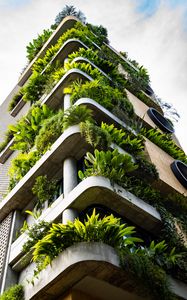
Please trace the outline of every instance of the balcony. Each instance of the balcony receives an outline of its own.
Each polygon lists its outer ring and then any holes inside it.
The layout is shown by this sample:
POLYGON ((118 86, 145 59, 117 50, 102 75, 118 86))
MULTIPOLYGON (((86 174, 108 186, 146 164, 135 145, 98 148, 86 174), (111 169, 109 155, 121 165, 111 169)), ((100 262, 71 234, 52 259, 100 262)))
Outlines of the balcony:
POLYGON ((45 54, 46 51, 50 46, 55 44, 60 36, 66 31, 74 26, 74 24, 79 20, 75 17, 71 16, 72 17, 67 17, 62 21, 54 32, 36 56, 31 62, 21 76, 18 81, 18 85, 23 86, 32 73, 32 67, 34 63, 38 58, 42 58, 45 54))
MULTIPOLYGON (((53 299, 65 293, 70 289, 74 289, 79 288, 83 292, 88 292, 88 295, 100 296, 99 299, 104 299, 111 300, 116 299, 121 300, 126 299, 139 300, 148 299, 152 299, 151 294, 145 292, 140 283, 138 284, 132 280, 128 273, 121 269, 118 255, 112 247, 102 243, 80 243, 65 249, 57 258, 53 260, 52 264, 47 266, 47 268, 40 273, 38 279, 35 279, 35 283, 34 285, 26 283, 25 288, 25 300, 33 299, 40 299, 45 300, 53 299)), ((185 284, 178 282, 172 279, 171 281, 172 287, 176 287, 174 291, 176 295, 184 299, 187 299, 187 289, 185 284)), ((21 274, 19 282, 24 284, 26 278, 28 278, 33 269, 33 265, 31 265, 21 274)))

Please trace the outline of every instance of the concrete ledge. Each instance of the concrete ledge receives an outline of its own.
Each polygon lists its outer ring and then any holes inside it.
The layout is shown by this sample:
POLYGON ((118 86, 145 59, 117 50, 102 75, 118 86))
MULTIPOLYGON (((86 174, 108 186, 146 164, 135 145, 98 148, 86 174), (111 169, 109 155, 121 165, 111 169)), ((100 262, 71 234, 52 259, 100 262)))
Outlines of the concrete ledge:
POLYGON ((66 41, 58 51, 56 54, 52 59, 47 65, 43 71, 42 70, 42 74, 43 74, 48 66, 55 63, 57 61, 64 62, 65 58, 67 58, 69 54, 73 53, 74 51, 78 51, 79 48, 83 48, 88 49, 88 48, 83 42, 78 39, 70 39, 66 41))
POLYGON ((78 69, 71 69, 63 76, 52 90, 47 96, 42 103, 43 105, 44 103, 46 104, 53 109, 56 108, 62 107, 63 103, 63 91, 65 87, 66 87, 75 80, 78 79, 93 81, 93 78, 92 78, 87 74, 78 69))
POLYGON ((3 164, 10 156, 14 151, 15 150, 11 150, 10 147, 13 146, 14 142, 14 138, 12 138, 5 148, 0 152, 0 163, 3 164))
POLYGON ((88 98, 81 98, 75 102, 74 105, 85 105, 93 111, 94 117, 97 121, 101 123, 102 121, 108 123, 113 124, 118 127, 118 128, 122 126, 122 127, 136 135, 136 132, 132 130, 132 128, 128 126, 121 120, 112 113, 97 102, 95 100, 88 98))
POLYGON ((10 113, 11 116, 15 117, 26 103, 23 99, 20 99, 18 103, 16 105, 12 110, 10 113))
MULTIPOLYGON (((79 243, 68 248, 60 254, 57 258, 53 260, 51 265, 47 266, 47 268, 40 273, 38 279, 34 279, 34 286, 25 282, 26 279, 32 279, 32 272, 34 265, 31 265, 21 274, 19 282, 20 283, 25 285, 25 300, 37 300, 35 299, 49 300, 61 295, 78 284, 89 276, 100 281, 108 282, 119 289, 119 291, 123 290, 131 293, 133 300, 140 299, 152 299, 151 295, 146 293, 142 286, 133 281, 129 276, 129 274, 121 269, 118 255, 114 249, 108 245, 101 243, 90 243, 82 242, 84 243, 79 243)), ((176 284, 176 281, 172 279, 173 283, 173 287, 177 296, 182 296, 182 298, 187 299, 186 286, 184 285, 182 290, 180 285, 176 284)), ((116 299, 121 300, 125 300, 123 293, 116 299)), ((118 293, 117 288, 115 293, 118 293)))
MULTIPOLYGON (((160 216, 156 209, 131 193, 116 184, 112 185, 107 178, 99 176, 91 176, 81 182, 64 198, 61 195, 52 205, 52 206, 45 210, 37 221, 44 220, 49 222, 54 221, 59 218, 64 210, 68 208, 75 208, 79 212, 83 211, 86 208, 91 205, 103 205, 108 207, 142 228, 155 234, 159 234, 162 225, 160 216)), ((12 265, 16 263, 23 254, 22 249, 23 244, 27 241, 27 236, 24 232, 11 246, 11 250, 9 262, 12 265)), ((20 271, 21 266, 17 265, 20 271)))
POLYGON ((61 22, 57 28, 46 42, 42 48, 31 62, 23 73, 20 77, 18 81, 18 85, 23 86, 32 73, 32 67, 35 62, 38 58, 40 58, 44 57, 46 51, 50 46, 55 44, 60 36, 66 31, 74 26, 74 24, 78 21, 79 21, 76 17, 70 16, 68 16, 61 22))
POLYGON ((83 57, 75 57, 77 58, 73 59, 72 63, 75 62, 89 63, 92 67, 98 69, 101 73, 104 77, 105 76, 108 80, 112 81, 112 80, 105 72, 92 62, 88 59, 83 57))
POLYGON ((80 159, 86 152, 89 148, 89 146, 81 136, 80 133, 79 126, 77 125, 69 128, 60 136, 52 146, 41 158, 29 171, 11 191, 2 201, 0 204, 0 220, 4 219, 8 213, 14 209, 23 209, 27 203, 32 200, 33 196, 31 189, 34 183, 36 177, 48 173, 51 179, 61 168, 61 164, 64 159, 69 155, 69 153, 77 159, 80 159))

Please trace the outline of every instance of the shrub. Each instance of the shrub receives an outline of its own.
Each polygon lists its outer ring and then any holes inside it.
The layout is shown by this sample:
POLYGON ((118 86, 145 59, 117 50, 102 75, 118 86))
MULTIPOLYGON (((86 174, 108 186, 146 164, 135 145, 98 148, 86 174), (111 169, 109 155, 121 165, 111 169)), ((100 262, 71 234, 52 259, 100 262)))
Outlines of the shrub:
POLYGON ((94 152, 94 155, 88 152, 87 153, 85 159, 86 170, 84 172, 80 171, 78 173, 80 179, 83 179, 90 176, 103 176, 110 179, 113 182, 120 183, 118 182, 123 182, 124 179, 126 174, 127 173, 131 172, 137 168, 138 166, 133 163, 132 160, 131 156, 130 156, 126 154, 120 154, 117 149, 110 151, 105 152, 103 151, 98 151, 97 148, 94 152))
POLYGON ((35 180, 35 182, 32 188, 32 192, 37 198, 37 204, 36 206, 37 208, 41 208, 43 203, 48 200, 50 204, 50 202, 54 199, 55 193, 57 196, 57 180, 51 179, 50 181, 47 177, 47 175, 41 175, 43 176, 38 176, 35 180))
POLYGON ((33 41, 29 43, 26 47, 27 53, 27 57, 30 63, 32 60, 43 46, 47 40, 48 40, 52 33, 52 31, 48 29, 44 29, 42 33, 43 34, 38 34, 37 38, 33 39, 33 41))
POLYGON ((63 131, 63 122, 64 114, 63 110, 59 110, 56 114, 49 118, 44 121, 40 130, 37 136, 36 135, 35 143, 37 150, 42 154, 44 154, 58 138, 62 133, 63 131))
POLYGON ((24 295, 23 286, 21 285, 15 285, 11 287, 7 290, 0 296, 0 300, 24 300, 24 295))
POLYGON ((107 244, 113 247, 118 248, 125 247, 130 248, 134 246, 136 242, 141 242, 142 240, 136 237, 131 236, 135 233, 135 227, 131 226, 126 228, 126 224, 121 224, 120 219, 113 216, 114 215, 107 216, 102 219, 99 218, 99 214, 95 215, 95 209, 90 217, 87 214, 87 219, 82 223, 78 218, 73 222, 68 222, 68 225, 62 224, 52 224, 51 228, 45 237, 38 241, 34 246, 33 259, 37 264, 37 270, 40 271, 48 265, 53 259, 59 255, 62 251, 70 246, 79 242, 102 242, 107 244))
POLYGON ((185 163, 187 163, 187 157, 182 149, 179 148, 172 139, 171 134, 162 133, 156 129, 154 129, 146 130, 144 127, 141 132, 141 133, 151 141, 157 145, 166 152, 174 158, 182 161, 185 163))

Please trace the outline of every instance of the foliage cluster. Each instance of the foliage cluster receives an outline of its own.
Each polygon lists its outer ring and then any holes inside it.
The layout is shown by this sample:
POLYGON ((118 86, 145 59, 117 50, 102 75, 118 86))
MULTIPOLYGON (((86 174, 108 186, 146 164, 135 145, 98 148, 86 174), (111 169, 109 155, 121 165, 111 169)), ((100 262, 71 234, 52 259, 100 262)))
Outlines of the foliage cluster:
POLYGON ((135 227, 131 226, 126 227, 126 224, 121 224, 120 218, 115 218, 113 215, 107 216, 102 219, 99 218, 99 214, 95 215, 95 209, 90 217, 87 214, 87 220, 81 222, 78 218, 73 222, 68 222, 68 225, 62 224, 52 224, 51 228, 45 237, 37 242, 34 246, 33 259, 37 264, 37 271, 40 271, 44 268, 56 257, 64 250, 70 246, 77 243, 82 242, 102 242, 107 244, 117 249, 127 247, 131 248, 138 242, 142 242, 141 238, 133 237, 135 227))
POLYGON ((27 57, 29 61, 29 62, 33 60, 36 55, 43 46, 47 40, 48 40, 52 33, 52 30, 48 29, 44 29, 42 33, 40 34, 38 34, 37 38, 33 39, 33 41, 29 43, 26 47, 27 53, 27 57))
POLYGON ((41 156, 38 151, 34 150, 36 151, 31 151, 28 153, 19 153, 11 162, 11 166, 9 170, 10 179, 9 186, 9 190, 11 190, 25 175, 35 164, 39 159, 41 156))
POLYGON ((88 151, 85 158, 85 162, 86 170, 83 172, 79 170, 78 174, 80 178, 82 180, 87 177, 92 176, 103 176, 108 178, 113 182, 123 182, 124 179, 126 174, 131 172, 138 168, 138 166, 133 163, 132 158, 131 156, 127 154, 123 154, 119 153, 117 149, 116 149, 112 151, 109 150, 105 152, 104 151, 100 151, 96 149, 94 152, 94 155, 89 152, 88 151))
POLYGON ((45 201, 48 201, 49 203, 54 199, 55 193, 57 196, 57 180, 53 179, 49 180, 47 176, 48 175, 40 175, 42 176, 38 176, 35 180, 35 182, 32 188, 32 192, 37 198, 37 203, 36 207, 40 209, 45 201))
POLYGON ((83 82, 79 80, 80 81, 75 81, 71 86, 71 99, 72 103, 81 98, 90 98, 94 100, 103 106, 110 111, 115 112, 114 108, 117 107, 124 112, 124 117, 123 121, 130 123, 130 121, 134 116, 134 112, 132 104, 129 101, 126 96, 126 92, 124 91, 122 92, 115 88, 108 85, 103 84, 103 82, 97 79, 96 80, 83 82))
POLYGON ((161 133, 159 130, 155 129, 146 130, 144 127, 141 131, 141 133, 151 141, 157 145, 166 152, 174 158, 182 161, 185 163, 187 163, 187 158, 183 150, 178 147, 172 139, 171 134, 161 133))
POLYGON ((0 300, 24 300, 24 295, 23 286, 21 285, 14 285, 12 286, 8 289, 0 296, 0 300))
POLYGON ((11 149, 16 150, 20 150, 23 152, 28 152, 33 147, 35 139, 39 131, 43 124, 43 120, 50 118, 53 114, 53 112, 47 105, 43 104, 42 106, 38 104, 36 104, 32 106, 32 107, 28 112, 26 116, 22 117, 17 123, 16 125, 9 125, 9 129, 12 133, 14 137, 14 144, 11 148, 11 149))
POLYGON ((4 150, 13 137, 12 131, 11 130, 7 130, 5 134, 5 138, 3 142, 0 143, 0 152, 4 150))
POLYGON ((43 220, 42 221, 34 223, 33 225, 29 226, 25 232, 27 234, 28 238, 26 242, 24 244, 22 248, 25 254, 26 253, 31 250, 34 245, 40 240, 44 237, 45 237, 51 227, 51 223, 47 222, 43 220))

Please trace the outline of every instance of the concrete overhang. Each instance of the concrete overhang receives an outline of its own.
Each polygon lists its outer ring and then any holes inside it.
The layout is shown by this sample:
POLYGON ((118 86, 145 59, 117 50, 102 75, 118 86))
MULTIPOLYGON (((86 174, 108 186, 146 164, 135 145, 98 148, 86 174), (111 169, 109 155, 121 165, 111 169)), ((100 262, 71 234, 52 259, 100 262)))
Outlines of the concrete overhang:
POLYGON ((70 39, 66 41, 58 51, 54 57, 52 59, 47 65, 44 69, 41 74, 43 74, 48 66, 53 64, 58 61, 62 63, 64 62, 64 61, 68 56, 70 54, 76 51, 78 51, 79 48, 83 48, 88 49, 88 45, 87 47, 83 42, 78 39, 70 39))
POLYGON ((10 147, 13 146, 14 142, 14 138, 12 138, 5 148, 0 152, 0 163, 3 164, 13 152, 15 150, 11 150, 10 147))
MULTIPOLYGON (((135 224, 155 235, 159 234, 162 224, 160 215, 155 208, 145 202, 120 186, 116 184, 111 184, 110 180, 104 177, 98 176, 92 176, 87 178, 78 184, 64 199, 62 194, 48 209, 43 212, 38 221, 44 220, 50 222, 60 218, 64 210, 68 208, 73 208, 80 212, 92 205, 102 205, 108 207, 122 216, 128 219, 135 224)), ((21 262, 27 260, 23 257, 19 262, 19 257, 23 256, 22 247, 27 240, 28 236, 24 233, 11 245, 11 249, 9 262, 15 271, 20 271, 24 266, 21 262)))
POLYGON ((31 193, 31 189, 37 176, 42 175, 48 173, 50 178, 54 176, 56 172, 58 172, 62 162, 66 157, 70 155, 76 158, 76 159, 80 159, 84 154, 89 147, 84 138, 81 137, 79 127, 78 125, 69 128, 60 136, 52 146, 41 158, 29 171, 20 181, 8 194, 2 201, 0 204, 0 220, 3 220, 10 212, 15 209, 23 209, 29 202, 33 198, 33 194, 31 193))
POLYGON ((74 68, 70 70, 66 72, 66 73, 59 81, 52 90, 46 97, 43 101, 42 104, 46 104, 50 107, 54 109, 57 108, 62 107, 63 101, 63 96, 64 88, 68 86, 70 84, 77 79, 79 79, 93 81, 93 78, 92 78, 87 74, 78 69, 74 68))
POLYGON ((18 85, 23 86, 32 73, 32 67, 35 62, 38 58, 40 58, 44 57, 45 54, 47 49, 51 46, 54 45, 62 34, 69 29, 73 28, 75 24, 75 23, 79 21, 76 17, 70 16, 69 16, 65 18, 64 19, 59 25, 56 30, 55 30, 51 36, 47 41, 42 48, 31 62, 23 73, 20 77, 18 81, 18 85))
MULTIPOLYGON (((116 295, 119 295, 116 299, 121 300, 126 299, 125 294, 127 292, 126 296, 131 296, 130 300, 135 300, 152 299, 152 295, 146 292, 142 285, 133 280, 129 273, 121 269, 118 255, 114 249, 108 245, 101 243, 79 243, 68 248, 60 254, 57 258, 53 260, 51 265, 48 265, 46 269, 44 269, 34 281, 34 285, 30 284, 26 281, 32 272, 34 265, 32 264, 21 273, 19 283, 25 284, 25 300, 37 300, 35 299, 50 300, 57 299, 58 296, 62 295, 70 289, 75 288, 84 289, 83 282, 89 282, 93 278, 93 282, 110 284, 110 288, 115 287, 116 295)), ((183 299, 187 299, 186 285, 182 284, 182 287, 175 281, 175 290, 172 291, 177 295, 182 295, 183 299)), ((98 292, 94 292, 93 296, 98 292)), ((101 299, 103 299, 101 294, 101 299)))

